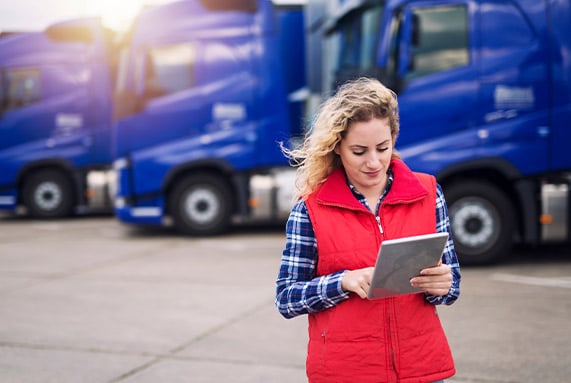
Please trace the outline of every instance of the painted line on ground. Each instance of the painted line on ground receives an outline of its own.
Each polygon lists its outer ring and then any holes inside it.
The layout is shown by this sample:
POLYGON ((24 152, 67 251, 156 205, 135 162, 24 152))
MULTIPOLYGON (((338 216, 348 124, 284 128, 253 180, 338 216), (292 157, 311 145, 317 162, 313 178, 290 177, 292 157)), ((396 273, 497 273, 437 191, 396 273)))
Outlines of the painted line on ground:
POLYGON ((534 277, 518 275, 502 273, 496 273, 491 276, 492 280, 515 283, 538 286, 551 287, 567 288, 571 288, 571 277, 554 277, 550 278, 544 277, 534 277))

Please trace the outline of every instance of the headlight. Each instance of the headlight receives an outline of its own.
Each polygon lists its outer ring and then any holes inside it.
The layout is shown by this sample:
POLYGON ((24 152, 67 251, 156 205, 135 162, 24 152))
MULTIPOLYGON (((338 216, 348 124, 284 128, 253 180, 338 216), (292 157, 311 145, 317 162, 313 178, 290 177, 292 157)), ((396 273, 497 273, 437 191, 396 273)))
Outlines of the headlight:
POLYGON ((125 158, 121 158, 119 159, 118 159, 113 162, 113 166, 114 170, 119 171, 122 169, 127 167, 128 165, 128 160, 125 158))

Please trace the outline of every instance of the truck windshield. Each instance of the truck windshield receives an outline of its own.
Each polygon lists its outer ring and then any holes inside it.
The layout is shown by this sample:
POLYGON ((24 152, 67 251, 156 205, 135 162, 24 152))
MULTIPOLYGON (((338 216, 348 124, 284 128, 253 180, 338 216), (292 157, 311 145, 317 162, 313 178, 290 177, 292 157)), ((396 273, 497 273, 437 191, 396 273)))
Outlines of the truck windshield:
POLYGON ((333 77, 328 83, 332 83, 336 86, 349 79, 364 75, 376 75, 376 54, 382 13, 384 8, 381 3, 360 8, 353 11, 338 22, 331 33, 327 37, 327 50, 325 63, 329 66, 328 71, 333 77))

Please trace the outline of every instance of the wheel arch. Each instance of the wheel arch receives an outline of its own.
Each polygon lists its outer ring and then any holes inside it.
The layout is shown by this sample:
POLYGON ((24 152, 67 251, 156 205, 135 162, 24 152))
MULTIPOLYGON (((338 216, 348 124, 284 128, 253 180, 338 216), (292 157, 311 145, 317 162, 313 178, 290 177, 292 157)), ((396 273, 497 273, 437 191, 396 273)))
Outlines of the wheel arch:
POLYGON ((526 191, 519 186, 523 177, 520 171, 514 166, 506 160, 499 158, 487 158, 454 165, 447 168, 438 173, 436 177, 446 196, 446 187, 457 182, 482 180, 495 186, 505 194, 510 202, 512 212, 516 223, 515 227, 517 239, 521 240, 527 238, 533 230, 526 226, 527 220, 522 219, 525 212, 522 208, 524 201, 529 201, 526 191))
POLYGON ((491 158, 487 159, 481 159, 460 164, 456 164, 438 173, 436 177, 443 189, 445 196, 447 186, 458 182, 473 181, 481 180, 491 184, 499 189, 508 197, 514 217, 516 221, 516 233, 520 239, 524 236, 526 229, 524 222, 522 218, 523 213, 522 204, 526 199, 521 189, 517 186, 522 177, 518 169, 506 160, 498 158, 491 158))
MULTIPOLYGON (((165 211, 170 215, 171 206, 168 198, 174 190, 177 184, 185 177, 192 174, 202 173, 213 174, 225 180, 232 191, 234 196, 238 195, 239 186, 233 180, 234 169, 227 161, 213 159, 211 160, 205 160, 195 161, 179 165, 171 169, 165 178, 162 187, 162 192, 165 197, 165 211)), ((238 202, 235 196, 233 202, 234 209, 237 209, 238 202)))

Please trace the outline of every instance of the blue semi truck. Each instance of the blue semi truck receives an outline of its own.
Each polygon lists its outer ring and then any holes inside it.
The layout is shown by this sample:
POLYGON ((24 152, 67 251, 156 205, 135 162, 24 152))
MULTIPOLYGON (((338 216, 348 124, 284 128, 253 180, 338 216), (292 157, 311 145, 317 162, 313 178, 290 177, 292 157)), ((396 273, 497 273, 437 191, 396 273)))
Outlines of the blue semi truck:
POLYGON ((209 8, 205 1, 181 1, 143 11, 137 19, 122 49, 118 74, 116 142, 117 158, 114 164, 118 177, 115 211, 119 220, 129 224, 152 225, 172 224, 179 232, 197 235, 209 235, 223 232, 234 222, 283 219, 287 216, 292 203, 293 173, 278 144, 290 145, 291 140, 302 135, 305 73, 304 18, 301 6, 274 6, 270 1, 210 2, 226 3, 224 7, 209 8))
POLYGON ((396 145, 403 158, 414 169, 436 175, 446 194, 456 248, 463 263, 482 263, 496 260, 510 252, 513 243, 533 244, 567 241, 571 239, 570 218, 571 151, 566 149, 571 142, 571 5, 569 0, 435 0, 343 1, 336 3, 316 0, 308 3, 308 28, 318 35, 314 40, 326 42, 310 51, 322 58, 321 70, 312 73, 319 75, 308 83, 318 91, 333 89, 345 80, 361 76, 377 77, 399 94, 401 132, 396 145))

